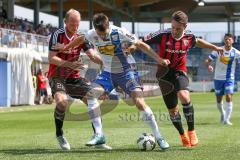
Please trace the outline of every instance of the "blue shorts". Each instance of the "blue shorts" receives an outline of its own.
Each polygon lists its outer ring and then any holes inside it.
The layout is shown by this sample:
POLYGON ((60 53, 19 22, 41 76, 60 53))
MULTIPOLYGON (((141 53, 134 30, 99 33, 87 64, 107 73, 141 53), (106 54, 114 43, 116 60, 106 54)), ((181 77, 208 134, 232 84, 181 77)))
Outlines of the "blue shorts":
POLYGON ((95 80, 92 82, 102 86, 106 92, 110 93, 114 88, 118 87, 118 86, 122 88, 125 93, 130 94, 131 94, 132 91, 137 88, 142 88, 140 84, 140 80, 137 71, 128 71, 120 73, 111 73, 104 71, 99 75, 97 76, 96 80, 95 80))
POLYGON ((225 94, 233 94, 234 92, 234 80, 214 80, 215 95, 216 94, 218 96, 223 96, 225 94))

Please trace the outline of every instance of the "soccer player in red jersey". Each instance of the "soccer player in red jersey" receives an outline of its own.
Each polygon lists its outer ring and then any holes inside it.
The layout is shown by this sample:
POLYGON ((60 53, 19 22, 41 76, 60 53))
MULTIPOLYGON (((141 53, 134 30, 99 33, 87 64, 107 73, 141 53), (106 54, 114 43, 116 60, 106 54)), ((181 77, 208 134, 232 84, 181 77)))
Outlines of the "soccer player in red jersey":
POLYGON ((50 86, 52 90, 56 104, 54 115, 56 130, 56 136, 58 141, 61 148, 65 150, 70 150, 70 146, 68 142, 64 136, 62 128, 66 109, 70 104, 69 100, 67 96, 68 95, 74 98, 82 99, 86 104, 86 99, 84 99, 87 92, 91 90, 90 85, 86 81, 86 80, 80 77, 80 68, 83 66, 79 60, 81 50, 84 50, 91 60, 96 63, 102 64, 101 58, 98 56, 92 48, 90 43, 86 41, 82 44, 75 47, 70 50, 65 51, 69 53, 64 53, 56 49, 56 44, 67 44, 71 42, 79 36, 77 33, 80 22, 81 17, 79 12, 71 8, 66 14, 65 23, 65 27, 57 30, 51 34, 49 45, 49 63, 50 63, 48 75, 49 81, 50 86))
POLYGON ((160 66, 158 67, 157 78, 158 79, 160 88, 162 92, 164 101, 169 111, 171 121, 179 133, 184 147, 189 147, 194 146, 198 144, 198 140, 196 132, 194 128, 194 109, 190 99, 189 88, 189 80, 187 76, 187 69, 186 64, 187 54, 190 48, 196 46, 202 48, 207 48, 218 52, 223 53, 223 49, 212 44, 202 39, 196 38, 195 35, 188 31, 186 31, 188 20, 188 16, 184 12, 180 11, 173 12, 171 24, 172 25, 171 29, 164 31, 159 31, 148 35, 143 39, 149 44, 154 43, 158 45, 159 51, 159 56, 164 59, 169 59, 170 63, 167 68, 160 66), (179 99, 183 106, 183 112, 185 117, 187 121, 188 128, 188 132, 184 131, 181 120, 181 116, 179 112, 178 99, 179 99))

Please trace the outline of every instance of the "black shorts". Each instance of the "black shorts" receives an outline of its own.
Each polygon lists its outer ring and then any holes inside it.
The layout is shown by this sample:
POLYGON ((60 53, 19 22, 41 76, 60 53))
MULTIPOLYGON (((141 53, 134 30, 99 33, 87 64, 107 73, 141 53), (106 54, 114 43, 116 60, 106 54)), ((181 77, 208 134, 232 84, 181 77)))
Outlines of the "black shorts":
POLYGON ((189 80, 186 74, 187 73, 185 73, 181 71, 176 71, 172 69, 168 69, 170 70, 166 73, 165 71, 165 73, 159 70, 157 74, 157 77, 159 84, 163 97, 165 103, 168 109, 171 109, 177 106, 178 102, 177 92, 181 90, 189 90, 189 80), (165 74, 162 74, 163 73, 165 74))
POLYGON ((79 99, 83 99, 83 98, 91 89, 90 85, 89 84, 87 80, 83 78, 69 78, 65 79, 57 78, 51 78, 50 77, 49 82, 52 92, 53 96, 56 92, 62 91, 60 92, 64 92, 73 98, 79 99))
POLYGON ((39 89, 39 95, 42 96, 47 96, 47 90, 45 89, 39 89))

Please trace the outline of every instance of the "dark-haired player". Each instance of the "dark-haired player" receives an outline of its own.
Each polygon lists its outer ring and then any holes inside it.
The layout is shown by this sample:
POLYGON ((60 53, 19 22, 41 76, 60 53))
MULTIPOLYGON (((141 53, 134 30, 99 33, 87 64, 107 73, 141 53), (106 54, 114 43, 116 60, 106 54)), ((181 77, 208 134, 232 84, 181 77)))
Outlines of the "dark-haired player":
POLYGON ((201 39, 195 37, 195 35, 190 32, 185 30, 187 26, 188 21, 188 17, 183 11, 177 11, 172 14, 171 29, 164 31, 160 31, 150 34, 145 37, 145 41, 149 44, 154 43, 158 45, 159 51, 159 55, 162 59, 166 59, 170 61, 168 68, 164 68, 160 65, 158 69, 157 76, 161 90, 163 94, 163 98, 166 105, 169 111, 170 117, 173 124, 178 131, 182 140, 183 146, 189 147, 194 146, 198 144, 198 140, 196 132, 194 128, 194 113, 193 104, 191 103, 189 91, 188 89, 189 85, 189 81, 187 75, 187 69, 186 65, 187 55, 189 49, 195 46, 202 48, 208 48, 214 50, 218 52, 223 52, 223 49, 201 39), (181 116, 179 112, 178 99, 179 99, 183 106, 184 115, 187 121, 188 128, 188 132, 185 132, 181 121, 181 116))
POLYGON ((224 39, 224 46, 222 47, 224 50, 223 56, 219 54, 215 51, 213 51, 205 61, 207 65, 209 71, 212 72, 214 71, 213 67, 210 65, 212 61, 216 61, 215 69, 214 82, 215 93, 216 95, 217 107, 220 112, 221 116, 220 121, 221 119, 221 123, 228 125, 233 125, 230 121, 232 110, 233 105, 232 102, 232 96, 234 92, 234 83, 235 77, 236 63, 240 63, 240 54, 239 50, 238 50, 232 46, 234 41, 234 39, 233 35, 228 33, 229 34, 225 34, 224 39), (224 94, 226 97, 226 111, 224 110, 223 103, 222 99, 224 94))
MULTIPOLYGON (((92 43, 98 50, 100 54, 103 61, 103 72, 97 76, 96 80, 92 84, 93 88, 92 92, 94 96, 90 99, 88 99, 88 107, 94 109, 99 106, 97 99, 102 93, 107 92, 111 92, 115 88, 119 86, 123 91, 131 96, 137 108, 139 109, 144 121, 148 124, 152 131, 161 149, 165 149, 169 148, 169 145, 160 133, 159 129, 156 122, 154 115, 151 109, 145 102, 143 95, 142 87, 141 87, 135 61, 132 55, 124 54, 124 47, 126 43, 130 43, 136 45, 140 49, 158 62, 158 64, 164 65, 168 65, 170 61, 158 57, 156 53, 152 50, 150 46, 138 39, 133 35, 131 34, 125 29, 109 24, 109 19, 104 13, 94 14, 93 21, 94 29, 90 30, 85 36, 86 39, 92 43)), ((93 137, 87 144, 88 146, 97 145, 95 144, 105 143, 105 137, 102 131, 102 127, 100 118, 93 123, 96 133, 93 137)), ((62 49, 66 50, 83 42, 84 38, 80 37, 70 44, 62 48, 62 49)))

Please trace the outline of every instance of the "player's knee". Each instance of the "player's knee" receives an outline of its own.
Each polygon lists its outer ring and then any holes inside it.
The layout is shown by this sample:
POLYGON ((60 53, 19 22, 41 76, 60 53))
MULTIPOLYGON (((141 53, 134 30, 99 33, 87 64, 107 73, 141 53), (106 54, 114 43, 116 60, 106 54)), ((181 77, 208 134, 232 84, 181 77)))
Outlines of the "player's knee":
POLYGON ((63 101, 58 101, 60 102, 56 103, 56 107, 57 107, 59 111, 64 112, 65 112, 68 105, 68 101, 66 100, 61 100, 63 101))
POLYGON ((94 88, 90 90, 86 95, 87 99, 96 98, 100 97, 104 92, 104 89, 102 88, 94 88))
POLYGON ((231 94, 227 94, 226 97, 226 102, 231 102, 232 100, 232 95, 231 94))
POLYGON ((146 107, 146 105, 144 99, 139 97, 134 98, 133 100, 135 104, 139 109, 144 109, 142 108, 146 107))
POLYGON ((190 102, 190 97, 188 93, 184 92, 180 92, 179 94, 178 92, 178 96, 182 104, 185 104, 190 102))

